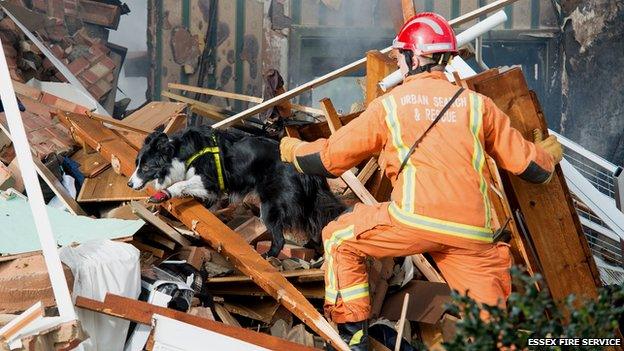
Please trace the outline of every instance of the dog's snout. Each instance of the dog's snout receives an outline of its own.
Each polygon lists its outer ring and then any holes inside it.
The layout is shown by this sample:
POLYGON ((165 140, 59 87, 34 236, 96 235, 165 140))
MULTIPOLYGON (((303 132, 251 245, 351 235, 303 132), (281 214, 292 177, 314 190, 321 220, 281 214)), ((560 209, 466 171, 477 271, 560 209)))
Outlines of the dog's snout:
POLYGON ((127 182, 127 186, 131 188, 133 188, 133 184, 132 180, 130 180, 127 182))

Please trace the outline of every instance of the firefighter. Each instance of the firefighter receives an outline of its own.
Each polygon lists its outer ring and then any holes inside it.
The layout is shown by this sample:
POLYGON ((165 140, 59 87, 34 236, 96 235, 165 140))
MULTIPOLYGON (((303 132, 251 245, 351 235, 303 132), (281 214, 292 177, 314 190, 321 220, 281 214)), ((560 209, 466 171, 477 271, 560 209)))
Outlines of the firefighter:
POLYGON ((463 90, 447 80, 444 73, 445 66, 457 52, 456 41, 453 30, 444 18, 434 13, 419 13, 406 22, 393 42, 393 46, 398 52, 398 65, 404 76, 403 84, 373 101, 361 115, 328 138, 309 142, 287 137, 281 139, 280 148, 282 160, 293 164, 302 173, 336 177, 374 154, 379 154, 380 165, 393 184, 392 201, 370 206, 360 204, 327 225, 322 232, 326 261, 325 284, 325 315, 337 324, 342 338, 355 350, 367 350, 367 321, 371 309, 365 259, 368 255, 377 258, 429 253, 451 288, 467 294, 480 303, 504 307, 511 288, 509 268, 512 264, 508 243, 493 241, 492 207, 488 194, 488 176, 485 169, 486 154, 494 158, 499 166, 532 183, 547 183, 552 176, 555 164, 562 159, 562 147, 553 135, 545 139, 537 136, 534 143, 526 141, 518 131, 510 126, 510 120, 489 98, 469 90, 463 90))

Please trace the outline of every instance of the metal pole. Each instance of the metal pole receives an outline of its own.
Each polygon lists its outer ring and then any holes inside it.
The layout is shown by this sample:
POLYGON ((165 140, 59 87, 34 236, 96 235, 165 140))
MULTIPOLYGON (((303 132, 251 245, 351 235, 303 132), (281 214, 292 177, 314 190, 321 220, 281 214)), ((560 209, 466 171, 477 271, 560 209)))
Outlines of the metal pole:
POLYGON ((0 42, 0 98, 4 107, 6 117, 24 183, 26 189, 33 218, 37 230, 54 295, 60 316, 63 321, 75 320, 76 316, 58 252, 56 243, 39 183, 22 119, 20 113, 1 41, 0 42))

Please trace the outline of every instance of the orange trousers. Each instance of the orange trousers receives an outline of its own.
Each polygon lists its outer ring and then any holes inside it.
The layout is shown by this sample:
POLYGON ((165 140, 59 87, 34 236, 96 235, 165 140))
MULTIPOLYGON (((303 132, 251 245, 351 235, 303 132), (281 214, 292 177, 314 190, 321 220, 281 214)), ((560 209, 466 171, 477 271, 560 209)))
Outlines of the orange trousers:
POLYGON ((448 235, 429 232, 408 227, 394 220, 388 213, 388 202, 374 206, 357 204, 352 212, 344 214, 324 228, 323 235, 326 262, 325 281, 326 288, 324 309, 326 317, 337 323, 356 322, 368 319, 371 310, 366 262, 366 256, 378 258, 407 256, 426 252, 431 255, 450 287, 473 298, 476 302, 505 307, 505 302, 511 291, 511 281, 509 269, 513 263, 507 243, 483 244, 477 249, 451 246, 444 243, 448 235))

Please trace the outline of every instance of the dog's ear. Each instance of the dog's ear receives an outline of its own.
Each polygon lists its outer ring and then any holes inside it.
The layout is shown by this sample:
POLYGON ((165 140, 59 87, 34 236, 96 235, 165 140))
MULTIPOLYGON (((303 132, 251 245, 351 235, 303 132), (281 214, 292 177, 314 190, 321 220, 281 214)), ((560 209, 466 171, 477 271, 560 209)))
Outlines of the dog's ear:
POLYGON ((152 141, 164 138, 168 140, 167 136, 165 133, 158 131, 156 131, 151 133, 145 138, 144 143, 144 145, 147 145, 151 143, 152 141))
POLYGON ((174 147, 165 133, 160 133, 159 135, 155 137, 154 141, 153 141, 157 151, 158 152, 163 156, 166 156, 173 157, 174 151, 174 147))

